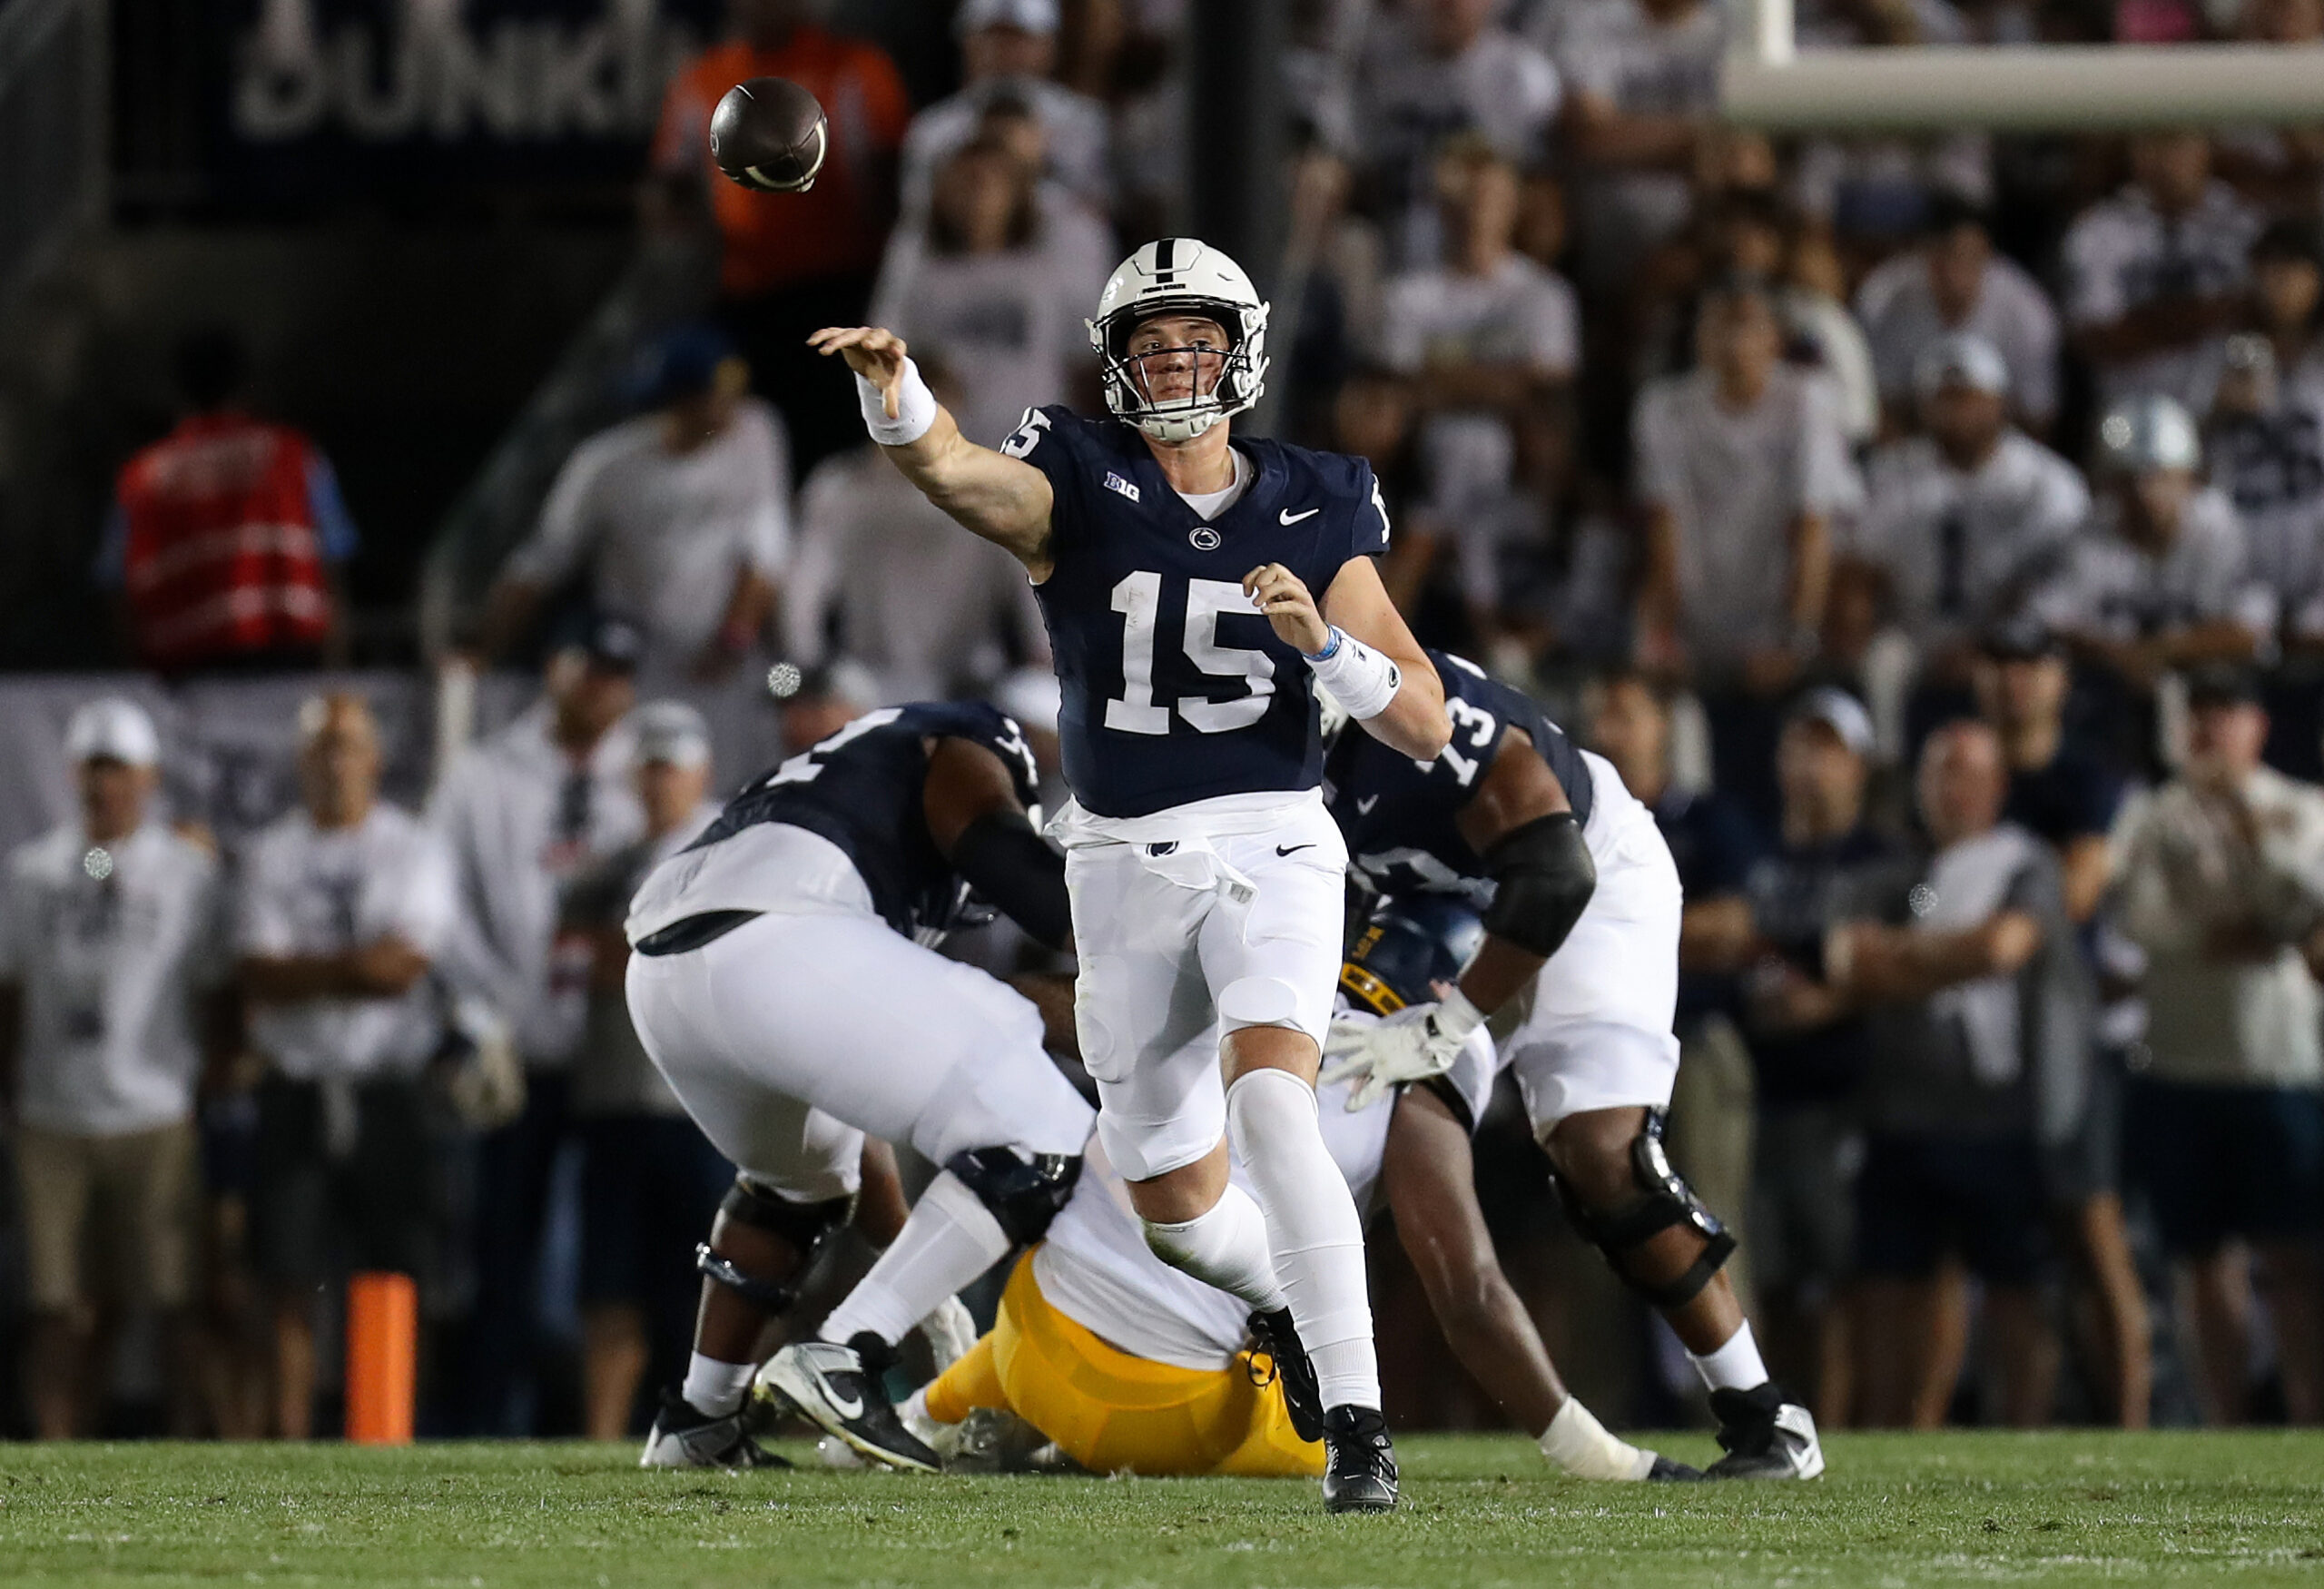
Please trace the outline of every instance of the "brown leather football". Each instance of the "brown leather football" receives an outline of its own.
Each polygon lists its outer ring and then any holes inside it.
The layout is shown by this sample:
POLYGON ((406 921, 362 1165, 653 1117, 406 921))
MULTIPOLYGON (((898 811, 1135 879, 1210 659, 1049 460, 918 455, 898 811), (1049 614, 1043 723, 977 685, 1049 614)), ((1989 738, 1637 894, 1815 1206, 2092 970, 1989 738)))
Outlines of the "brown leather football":
POLYGON ((782 77, 763 76, 750 79, 727 91, 716 106, 710 126, 710 147, 714 161, 726 176, 746 188, 767 192, 798 192, 810 189, 826 157, 829 138, 827 119, 819 102, 807 90, 782 77))

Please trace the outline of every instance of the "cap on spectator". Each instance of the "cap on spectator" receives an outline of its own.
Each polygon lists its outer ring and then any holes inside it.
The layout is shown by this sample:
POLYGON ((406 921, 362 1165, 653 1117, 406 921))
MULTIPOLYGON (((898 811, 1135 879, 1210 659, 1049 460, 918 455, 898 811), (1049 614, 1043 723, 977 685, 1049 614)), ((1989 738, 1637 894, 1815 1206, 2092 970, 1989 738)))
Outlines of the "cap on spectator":
POLYGON ((2166 395, 2151 393, 2129 399, 2106 411, 2098 427, 2099 464, 2102 470, 2126 473, 2198 469, 2202 457, 2200 438, 2193 418, 2182 405, 2166 395))
POLYGON ((1970 332, 1951 332, 1934 340, 1915 360, 1914 376, 1915 392, 1925 400, 1948 386, 1963 386, 1991 396, 2005 393, 2009 383, 2007 365, 1999 352, 1987 340, 1970 332))
POLYGON ((626 617, 613 614, 599 614, 591 618, 578 644, 592 666, 603 671, 627 674, 635 672, 645 650, 644 632, 626 617))
POLYGON ((109 760, 137 767, 154 767, 160 759, 160 739, 152 719, 143 708, 124 697, 110 696, 89 702, 77 708, 68 722, 64 747, 73 761, 109 760))
POLYGON ((1794 703, 1786 718, 1789 722, 1817 722, 1830 729, 1850 751, 1860 756, 1869 755, 1876 745, 1874 725, 1866 706, 1854 696, 1835 686, 1822 686, 1807 691, 1794 703))
POLYGON ((709 762, 711 746, 708 726, 701 713, 686 703, 665 699, 641 706, 631 719, 635 733, 634 765, 665 764, 684 769, 699 768, 709 762))
POLYGON ((2043 621, 2028 614, 2019 614, 1991 625, 1979 636, 1978 649, 1983 656, 1996 661, 2027 661, 2063 654, 2063 647, 2057 637, 2043 621))
POLYGON ((2187 701, 2191 709, 2258 704, 2260 699, 2258 676, 2253 668, 2222 661, 2199 666, 2187 674, 2187 701))
POLYGON ((645 407, 660 407, 707 392, 715 385, 720 365, 737 356, 734 343, 720 328, 707 322, 691 322, 668 330, 649 347, 632 379, 635 400, 645 407))
POLYGON ((1017 669, 1000 681, 994 692, 994 704, 1024 728, 1056 733, 1061 707, 1061 688, 1054 675, 1046 669, 1030 667, 1017 669))
POLYGON ((1060 20, 1058 0, 964 0, 955 17, 955 33, 962 36, 990 27, 1009 27, 1034 34, 1051 35, 1059 31, 1060 20))

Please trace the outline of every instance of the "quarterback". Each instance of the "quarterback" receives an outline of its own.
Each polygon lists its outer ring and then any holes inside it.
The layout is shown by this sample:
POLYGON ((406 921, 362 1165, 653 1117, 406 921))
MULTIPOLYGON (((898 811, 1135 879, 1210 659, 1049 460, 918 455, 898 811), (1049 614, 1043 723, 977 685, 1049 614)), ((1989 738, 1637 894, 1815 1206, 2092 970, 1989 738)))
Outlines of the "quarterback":
POLYGON ((1100 1099, 1098 1138, 1157 1256, 1246 1302, 1283 1373, 1290 1414, 1304 1436, 1326 1442, 1324 1501, 1330 1511, 1384 1511, 1396 1503, 1396 1469, 1380 1405, 1358 1214, 1321 1135, 1314 1091, 1339 965, 1345 848, 1320 798, 1319 682, 1379 741, 1406 757, 1433 758, 1449 735, 1440 683, 1386 595, 1372 560, 1390 534, 1377 486, 1364 461, 1263 440, 1230 441, 1231 420, 1261 395, 1267 311, 1242 269, 1218 251, 1183 237, 1144 245, 1108 281, 1091 324, 1110 417, 1091 421, 1060 406, 1033 410, 998 451, 970 444, 934 399, 897 338, 881 328, 827 328, 811 340, 854 370, 867 428, 909 479, 966 528, 1014 554, 1032 580, 1049 631, 1063 698, 1059 729, 1074 798, 1059 818, 1079 967, 1075 1024, 1100 1099), (1229 1178, 1230 1133, 1253 1189, 1229 1178))

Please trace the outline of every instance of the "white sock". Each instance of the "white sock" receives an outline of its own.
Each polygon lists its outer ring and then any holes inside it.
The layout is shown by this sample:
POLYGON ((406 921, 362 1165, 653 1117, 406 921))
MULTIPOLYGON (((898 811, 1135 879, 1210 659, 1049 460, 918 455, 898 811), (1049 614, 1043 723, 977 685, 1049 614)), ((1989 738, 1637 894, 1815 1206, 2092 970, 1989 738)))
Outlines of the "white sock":
POLYGON ((1570 1396, 1537 1442, 1543 1455, 1554 1465, 1573 1476, 1593 1480, 1630 1481, 1644 1480, 1653 1468, 1654 1454, 1630 1446, 1610 1433, 1577 1398, 1570 1396))
POLYGON ((758 1366, 750 1363, 731 1364, 694 1352, 681 1388, 682 1397, 695 1410, 713 1417, 724 1417, 741 1407, 758 1366))
POLYGON ((1727 1342, 1708 1355, 1689 1354, 1709 1390, 1754 1388, 1767 1382, 1768 1377, 1748 1322, 1745 1320, 1727 1342))
POLYGON ((1378 1409, 1381 1401, 1364 1257, 1362 1227, 1350 1193, 1322 1138, 1313 1087, 1287 1071, 1265 1067, 1241 1076, 1227 1091, 1229 1132, 1264 1212, 1275 1269, 1317 1377, 1324 1407, 1352 1406, 1378 1409))
POLYGON ((1142 1221, 1147 1247, 1163 1261, 1207 1284, 1232 1294, 1259 1310, 1272 1312, 1286 1305, 1274 1266, 1265 1217, 1258 1204, 1243 1189, 1229 1182, 1217 1204, 1196 1219, 1174 1223, 1142 1221))
POLYGON ((866 1330, 892 1346, 943 1301, 977 1278, 1009 1250, 1012 1243, 983 1202, 950 1171, 943 1171, 928 1186, 895 1239, 863 1278, 832 1312, 817 1332, 823 1340, 843 1343, 866 1330))

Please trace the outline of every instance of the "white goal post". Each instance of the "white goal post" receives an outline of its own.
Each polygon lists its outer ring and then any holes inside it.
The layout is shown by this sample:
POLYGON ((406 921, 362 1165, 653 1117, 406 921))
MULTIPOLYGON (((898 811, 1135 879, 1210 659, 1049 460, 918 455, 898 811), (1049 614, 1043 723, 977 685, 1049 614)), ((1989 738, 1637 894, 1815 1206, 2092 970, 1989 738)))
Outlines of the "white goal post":
POLYGON ((1980 127, 2002 131, 2086 130, 2194 124, 2324 123, 2324 47, 2242 44, 1849 48, 1800 52, 1796 48, 1792 0, 1748 0, 1744 30, 1721 68, 1720 114, 1733 123, 1771 130, 1904 131, 1980 127))

